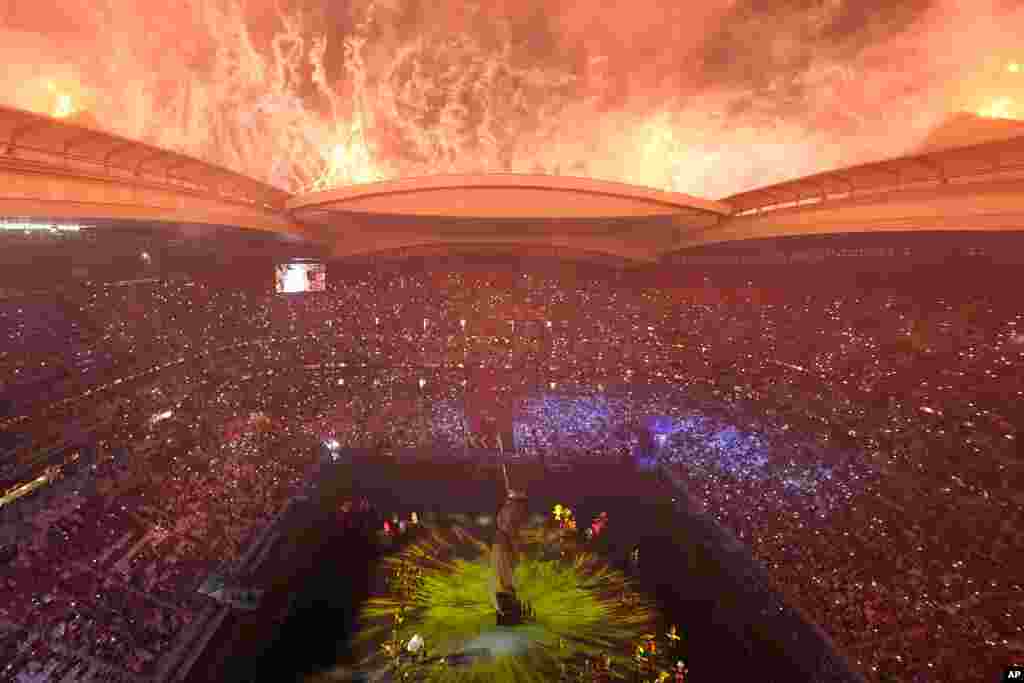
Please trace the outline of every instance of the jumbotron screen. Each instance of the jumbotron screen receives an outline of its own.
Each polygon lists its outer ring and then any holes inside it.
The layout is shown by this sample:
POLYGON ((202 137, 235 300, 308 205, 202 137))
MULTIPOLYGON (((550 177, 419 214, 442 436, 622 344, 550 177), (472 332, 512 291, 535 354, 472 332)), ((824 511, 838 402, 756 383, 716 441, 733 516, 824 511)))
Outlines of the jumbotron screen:
POLYGON ((326 266, 322 263, 298 262, 277 265, 275 275, 276 293, 285 293, 319 292, 326 290, 326 266))

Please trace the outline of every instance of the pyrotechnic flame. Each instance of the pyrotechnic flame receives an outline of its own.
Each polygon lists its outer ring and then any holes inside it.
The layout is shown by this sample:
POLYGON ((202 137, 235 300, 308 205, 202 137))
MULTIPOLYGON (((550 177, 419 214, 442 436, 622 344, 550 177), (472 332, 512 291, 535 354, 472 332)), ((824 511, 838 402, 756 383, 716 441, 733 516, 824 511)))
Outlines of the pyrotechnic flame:
POLYGON ((81 109, 76 104, 73 97, 70 93, 62 91, 53 80, 46 81, 46 89, 53 95, 54 101, 53 107, 51 115, 56 118, 64 118, 78 112, 81 109))
POLYGON ((989 118, 1012 119, 1019 118, 1016 114, 1016 107, 1013 98, 1004 96, 993 99, 988 105, 986 105, 975 112, 980 116, 989 118))
POLYGON ((641 155, 639 163, 631 164, 632 171, 628 177, 629 182, 650 187, 675 189, 679 182, 679 165, 687 151, 678 136, 670 115, 664 112, 651 118, 638 129, 637 146, 641 155))
POLYGON ((57 104, 53 114, 56 118, 64 118, 76 112, 77 110, 70 95, 61 92, 57 97, 57 104))
MULTIPOLYGON (((912 145, 906 127, 923 133, 948 113, 938 85, 958 80, 945 65, 971 62, 983 46, 992 57, 984 74, 1015 81, 1023 63, 1007 60, 1015 46, 984 40, 995 28, 945 11, 879 46, 861 62, 848 63, 845 37, 801 73, 797 36, 825 31, 837 9, 820 20, 786 13, 768 43, 784 47, 785 65, 765 64, 771 87, 759 77, 741 81, 736 70, 709 62, 707 75, 676 61, 693 48, 696 60, 703 55, 684 24, 664 58, 649 59, 659 44, 637 45, 637 57, 654 65, 633 64, 611 40, 577 41, 574 35, 602 23, 647 25, 643 9, 628 7, 620 17, 588 10, 579 26, 561 16, 564 2, 537 16, 539 42, 528 39, 513 7, 530 3, 364 1, 351 4, 351 21, 332 21, 340 12, 280 8, 340 3, 267 3, 275 14, 244 0, 207 0, 169 5, 167 12, 149 14, 122 0, 100 3, 72 3, 89 42, 74 50, 54 45, 53 55, 11 45, 29 38, 0 26, 5 78, 0 78, 0 101, 34 111, 66 117, 87 109, 112 132, 191 155, 295 191, 431 173, 507 171, 586 175, 713 197, 876 157, 879 150, 912 145), (920 46, 922 67, 871 70, 866 66, 890 49, 900 53, 920 46), (85 90, 64 86, 67 78, 88 83, 105 94, 95 100, 85 90), (55 83, 44 89, 36 79, 42 64, 55 83), (96 43, 97 34, 118 35, 120 40, 96 43), (835 141, 840 128, 850 142, 835 141), (959 37, 950 50, 950 30, 959 37)), ((1012 96, 983 107, 981 115, 1022 119, 1020 90, 964 82, 957 85, 954 111, 979 109, 992 94, 1012 96)), ((699 43, 721 32, 715 22, 694 21, 699 43)), ((741 37, 749 26, 727 9, 733 2, 721 0, 722 21, 736 22, 741 37)), ((641 35, 624 25, 622 36, 641 35)))
POLYGON ((307 189, 313 191, 325 190, 342 185, 357 183, 367 183, 381 180, 385 177, 374 164, 370 150, 360 136, 348 144, 338 143, 330 147, 326 154, 325 167, 321 173, 307 189))
MULTIPOLYGON (((365 134, 367 114, 366 107, 366 67, 362 52, 366 42, 365 34, 372 20, 374 5, 370 5, 364 22, 357 27, 357 35, 344 40, 345 70, 351 76, 353 87, 352 108, 345 142, 328 142, 321 147, 322 169, 306 189, 315 191, 329 189, 340 185, 373 182, 386 178, 389 174, 376 162, 376 156, 365 134)), ((341 99, 328 82, 323 60, 327 45, 326 38, 320 37, 314 40, 309 57, 313 70, 313 83, 330 104, 334 120, 338 121, 342 107, 341 99)), ((344 135, 334 135, 335 139, 344 135)))
MULTIPOLYGON (((322 190, 350 183, 363 183, 403 176, 466 172, 570 173, 683 191, 698 191, 716 165, 700 141, 682 137, 686 131, 702 130, 708 122, 698 116, 682 125, 683 102, 661 102, 662 111, 652 116, 625 115, 597 123, 595 116, 611 60, 603 55, 593 56, 581 76, 570 66, 538 61, 501 26, 488 36, 470 34, 466 28, 432 29, 381 50, 374 40, 389 34, 390 7, 371 3, 339 44, 333 44, 305 14, 278 10, 276 31, 268 36, 251 26, 240 0, 198 4, 176 19, 194 36, 186 63, 167 58, 153 63, 152 42, 118 41, 104 75, 92 77, 106 83, 107 96, 89 106, 109 130, 242 172, 290 191, 322 190), (340 70, 326 59, 343 57, 340 70)), ((85 108, 77 91, 50 82, 44 111, 65 117, 85 108)), ((108 18, 110 35, 140 35, 144 22, 134 13, 112 13, 108 18)))

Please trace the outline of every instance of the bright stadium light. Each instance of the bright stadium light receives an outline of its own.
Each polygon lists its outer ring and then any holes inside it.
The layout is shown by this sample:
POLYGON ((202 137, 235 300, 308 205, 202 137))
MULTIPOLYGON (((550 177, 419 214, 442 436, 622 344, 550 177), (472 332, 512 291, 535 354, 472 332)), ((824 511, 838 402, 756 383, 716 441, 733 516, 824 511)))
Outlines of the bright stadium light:
POLYGON ((0 219, 0 230, 42 231, 59 232, 77 232, 81 230, 83 226, 77 223, 59 224, 33 221, 0 219))

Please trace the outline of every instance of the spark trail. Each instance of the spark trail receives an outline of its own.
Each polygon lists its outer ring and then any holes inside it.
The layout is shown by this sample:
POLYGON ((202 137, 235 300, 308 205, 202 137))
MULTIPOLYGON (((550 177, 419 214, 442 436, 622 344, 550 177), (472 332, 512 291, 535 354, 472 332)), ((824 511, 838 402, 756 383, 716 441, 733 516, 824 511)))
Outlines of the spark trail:
POLYGON ((889 3, 881 0, 780 3, 769 15, 732 0, 705 3, 699 11, 679 12, 660 3, 605 2, 595 14, 567 1, 428 2, 424 0, 361 0, 337 5, 307 0, 189 0, 148 13, 126 0, 61 5, 16 0, 0 11, 0 103, 65 117, 86 113, 103 128, 228 167, 292 191, 321 190, 352 183, 438 173, 477 172, 539 172, 616 180, 714 197, 814 172, 913 151, 951 112, 968 111, 995 118, 1020 118, 1024 87, 1018 36, 1024 31, 1024 8, 998 0, 889 3))

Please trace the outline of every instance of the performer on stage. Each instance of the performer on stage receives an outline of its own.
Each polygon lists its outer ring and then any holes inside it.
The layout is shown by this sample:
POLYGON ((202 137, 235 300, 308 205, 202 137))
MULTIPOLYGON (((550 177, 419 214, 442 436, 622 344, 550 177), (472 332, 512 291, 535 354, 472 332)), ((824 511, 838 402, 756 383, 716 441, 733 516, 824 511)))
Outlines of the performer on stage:
POLYGON ((523 623, 523 608, 517 596, 514 575, 519 553, 518 545, 520 532, 528 519, 527 498, 525 492, 512 489, 509 484, 507 467, 503 466, 506 489, 506 498, 496 517, 496 535, 492 550, 492 563, 494 588, 493 593, 493 602, 497 615, 497 624, 501 626, 510 626, 523 623))

